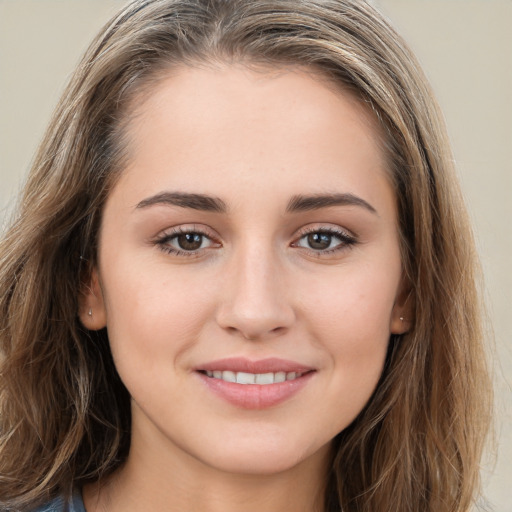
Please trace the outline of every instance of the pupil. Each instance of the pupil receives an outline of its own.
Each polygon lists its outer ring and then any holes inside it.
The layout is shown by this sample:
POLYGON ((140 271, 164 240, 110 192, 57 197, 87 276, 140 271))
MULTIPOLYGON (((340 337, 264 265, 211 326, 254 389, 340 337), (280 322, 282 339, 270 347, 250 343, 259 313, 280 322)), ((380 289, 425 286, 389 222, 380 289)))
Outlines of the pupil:
POLYGON ((308 243, 312 249, 326 249, 330 246, 332 237, 330 234, 322 233, 313 233, 308 235, 308 243))
POLYGON ((178 236, 178 243, 181 249, 190 251, 192 250, 196 250, 200 248, 202 243, 202 235, 195 233, 186 233, 178 236))

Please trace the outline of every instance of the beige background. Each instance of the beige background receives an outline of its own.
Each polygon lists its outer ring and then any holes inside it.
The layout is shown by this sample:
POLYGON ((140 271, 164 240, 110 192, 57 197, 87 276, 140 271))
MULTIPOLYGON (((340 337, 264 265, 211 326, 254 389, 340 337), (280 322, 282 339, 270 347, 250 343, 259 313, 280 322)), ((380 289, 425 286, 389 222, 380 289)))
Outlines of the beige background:
MULTIPOLYGON (((496 338, 497 439, 497 459, 491 452, 483 474, 489 509, 498 512, 512 512, 512 427, 512 199, 512 0, 376 0, 413 47, 424 66, 445 112, 466 197, 474 221, 486 279, 488 304, 496 338)), ((66 81, 83 51, 96 32, 124 1, 120 0, 0 0, 0 227, 5 222, 42 133, 66 81)))

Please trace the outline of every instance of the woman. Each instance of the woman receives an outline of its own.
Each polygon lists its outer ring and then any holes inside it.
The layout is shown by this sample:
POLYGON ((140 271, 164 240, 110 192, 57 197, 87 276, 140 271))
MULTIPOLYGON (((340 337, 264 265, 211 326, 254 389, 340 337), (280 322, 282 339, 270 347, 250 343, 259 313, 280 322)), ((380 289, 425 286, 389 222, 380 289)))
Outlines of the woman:
POLYGON ((169 510, 468 511, 477 491, 478 465, 488 421, 488 387, 479 320, 474 250, 439 112, 417 63, 397 34, 370 5, 360 1, 153 0, 131 2, 100 34, 80 64, 55 114, 26 185, 18 219, 1 243, 1 339, 4 356, 1 385, 1 503, 6 510, 169 510))

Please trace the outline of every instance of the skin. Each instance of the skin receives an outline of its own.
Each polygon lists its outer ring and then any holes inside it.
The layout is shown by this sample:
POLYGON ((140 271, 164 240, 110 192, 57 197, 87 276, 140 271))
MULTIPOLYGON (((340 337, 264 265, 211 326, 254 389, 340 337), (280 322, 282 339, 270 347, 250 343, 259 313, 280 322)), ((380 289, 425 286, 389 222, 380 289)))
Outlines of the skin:
POLYGON ((127 463, 101 488, 96 484, 83 490, 87 511, 184 510, 221 511, 320 511, 331 440, 348 426, 368 401, 381 375, 390 333, 403 333, 408 327, 400 257, 395 199, 378 141, 380 134, 370 114, 350 95, 301 69, 256 71, 239 65, 175 69, 138 106, 128 128, 131 159, 107 201, 100 234, 98 264, 82 302, 81 320, 90 330, 107 326, 113 355, 119 372, 132 397, 132 444, 127 463), (211 392, 195 370, 207 362, 235 356, 253 360, 276 357, 306 365, 315 371, 298 393, 276 406, 255 410, 238 407, 211 392), (202 194, 222 200, 225 212, 206 211, 149 200, 164 192, 202 194), (343 193, 350 203, 287 212, 292 197, 343 193), (176 227, 200 234, 200 248, 186 255, 168 252, 180 247, 176 227), (310 233, 324 232, 324 247, 312 246, 310 233))

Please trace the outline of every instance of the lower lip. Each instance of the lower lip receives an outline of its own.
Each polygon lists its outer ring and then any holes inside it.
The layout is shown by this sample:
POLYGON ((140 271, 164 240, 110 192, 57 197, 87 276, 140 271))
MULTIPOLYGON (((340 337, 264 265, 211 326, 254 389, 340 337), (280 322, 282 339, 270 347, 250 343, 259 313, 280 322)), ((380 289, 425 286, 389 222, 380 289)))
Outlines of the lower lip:
POLYGON ((253 384, 242 384, 227 382, 221 379, 213 378, 199 372, 197 373, 206 386, 214 393, 223 399, 239 408, 258 410, 265 409, 280 404, 294 396, 308 383, 315 372, 311 371, 295 379, 279 383, 263 385, 253 384))

